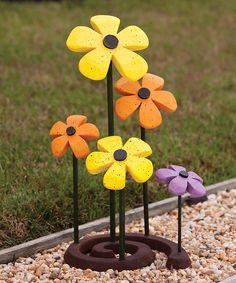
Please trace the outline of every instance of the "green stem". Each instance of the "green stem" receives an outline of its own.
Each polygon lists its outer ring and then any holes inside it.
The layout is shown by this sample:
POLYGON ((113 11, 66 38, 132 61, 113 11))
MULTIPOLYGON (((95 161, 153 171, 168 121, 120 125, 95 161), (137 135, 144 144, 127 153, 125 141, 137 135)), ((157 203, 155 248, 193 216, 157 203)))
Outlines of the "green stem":
POLYGON ((182 200, 181 196, 178 196, 178 252, 181 252, 181 234, 182 222, 181 224, 182 220, 181 212, 182 210, 182 200))
MULTIPOLYGON (((144 225, 145 235, 148 236, 149 236, 149 217, 148 200, 148 183, 146 182, 144 183, 143 184, 143 198, 144 216, 144 225)), ((141 139, 144 141, 146 141, 146 132, 144 128, 142 127, 140 127, 141 133, 141 139)))
POLYGON ((119 258, 120 260, 124 260, 125 258, 125 189, 123 189, 119 191, 119 258))
MULTIPOLYGON (((108 110, 107 108, 108 114, 108 134, 109 136, 113 136, 114 134, 114 119, 113 100, 113 84, 112 67, 112 63, 111 61, 107 75, 107 104, 108 110)), ((111 242, 115 242, 115 195, 115 191, 111 190, 110 191, 110 240, 111 242)))
POLYGON ((78 203, 78 161, 74 154, 73 155, 73 191, 74 217, 74 242, 77 243, 79 242, 79 220, 78 203))

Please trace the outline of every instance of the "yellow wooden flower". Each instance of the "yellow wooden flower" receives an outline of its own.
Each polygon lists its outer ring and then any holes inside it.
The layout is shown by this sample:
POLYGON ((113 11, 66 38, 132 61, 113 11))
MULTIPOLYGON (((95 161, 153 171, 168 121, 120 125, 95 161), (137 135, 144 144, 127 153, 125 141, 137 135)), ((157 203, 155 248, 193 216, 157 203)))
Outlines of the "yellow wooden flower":
POLYGON ((145 158, 146 157, 152 154, 152 150, 150 146, 145 142, 140 139, 133 137, 131 138, 123 145, 121 137, 117 136, 111 136, 98 140, 97 146, 99 151, 90 153, 86 160, 86 167, 90 174, 97 174, 106 171, 103 178, 103 184, 107 189, 116 190, 120 190, 124 188, 126 183, 126 173, 127 171, 136 182, 140 183, 144 183, 152 176, 153 172, 153 165, 151 161, 145 158))
POLYGON ((138 26, 129 26, 125 28, 118 33, 118 29, 120 24, 120 19, 116 17, 107 15, 98 15, 93 17, 89 20, 93 29, 83 26, 76 26, 71 32, 66 42, 67 46, 71 51, 78 52, 89 52, 83 56, 79 63, 79 71, 85 76, 93 80, 101 80, 105 78, 107 74, 111 60, 114 64, 120 74, 130 80, 138 80, 144 76, 148 69, 148 65, 144 59, 133 51, 143 50, 148 47, 149 43, 148 37, 146 35, 138 26))

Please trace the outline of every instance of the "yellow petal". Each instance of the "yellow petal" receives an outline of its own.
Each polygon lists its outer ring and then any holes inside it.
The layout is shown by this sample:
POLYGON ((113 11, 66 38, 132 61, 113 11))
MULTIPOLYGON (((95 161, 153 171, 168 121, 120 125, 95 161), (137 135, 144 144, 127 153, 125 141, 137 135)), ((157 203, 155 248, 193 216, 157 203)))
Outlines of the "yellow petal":
POLYGON ((116 17, 108 15, 96 15, 98 16, 93 16, 90 20, 90 22, 93 28, 98 32, 104 35, 111 34, 116 34, 118 30, 120 23, 120 19, 116 17))
POLYGON ((153 172, 153 165, 151 161, 147 159, 142 157, 139 157, 129 156, 125 162, 129 173, 134 180, 139 183, 143 183, 145 182, 152 176, 153 172))
POLYGON ((146 61, 139 55, 132 51, 125 48, 119 48, 113 52, 112 60, 118 71, 121 75, 129 80, 134 81, 138 80, 144 76, 148 69, 148 66, 146 61))
POLYGON ((148 37, 147 36, 144 32, 143 30, 136 26, 128 26, 120 32, 118 33, 117 37, 119 40, 120 45, 127 48, 131 50, 142 50, 148 47, 149 43, 148 37))
POLYGON ((107 171, 104 176, 103 180, 103 184, 107 189, 116 190, 120 190, 124 188, 126 183, 126 167, 124 163, 119 162, 115 162, 107 171))
POLYGON ((111 166, 114 161, 112 153, 98 152, 91 152, 93 153, 89 154, 86 160, 86 167, 89 173, 92 174, 97 174, 103 172, 110 166, 111 166))
POLYGON ((98 140, 97 144, 98 150, 106 152, 113 152, 118 149, 121 149, 123 145, 122 140, 120 136, 110 136, 98 140))
POLYGON ((150 146, 145 142, 138 138, 134 137, 132 137, 126 142, 123 148, 123 149, 127 151, 128 154, 138 157, 146 157, 152 154, 152 150, 150 146))
POLYGON ((105 78, 107 74, 109 66, 111 59, 111 53, 104 47, 102 45, 83 56, 79 63, 79 69, 82 74, 88 78, 94 80, 101 80, 105 78))
POLYGON ((82 26, 78 26, 73 29, 70 34, 66 42, 67 47, 72 51, 77 52, 87 52, 97 47, 101 44, 102 40, 102 36, 100 34, 88 27, 82 26))

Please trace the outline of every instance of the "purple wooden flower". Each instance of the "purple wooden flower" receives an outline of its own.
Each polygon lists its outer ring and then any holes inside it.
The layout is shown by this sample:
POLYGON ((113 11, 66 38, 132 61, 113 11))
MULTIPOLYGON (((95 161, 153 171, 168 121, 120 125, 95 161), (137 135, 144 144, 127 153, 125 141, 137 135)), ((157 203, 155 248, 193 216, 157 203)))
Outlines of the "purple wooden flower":
POLYGON ((175 165, 171 165, 167 168, 163 168, 159 169, 155 172, 155 175, 158 181, 159 182, 163 184, 167 184, 169 192, 176 195, 182 195, 187 192, 192 196, 195 197, 200 197, 206 194, 206 190, 204 186, 203 185, 203 181, 201 177, 195 173, 196 172, 190 171, 188 173, 184 167, 175 165))

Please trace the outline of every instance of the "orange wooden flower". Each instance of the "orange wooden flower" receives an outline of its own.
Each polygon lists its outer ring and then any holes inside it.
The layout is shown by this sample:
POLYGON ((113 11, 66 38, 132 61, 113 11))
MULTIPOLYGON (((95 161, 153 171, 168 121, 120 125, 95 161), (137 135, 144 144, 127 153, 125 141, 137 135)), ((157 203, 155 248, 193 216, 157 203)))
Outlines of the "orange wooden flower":
POLYGON ((175 98, 172 93, 168 91, 162 90, 164 83, 164 79, 155 75, 147 73, 140 82, 138 81, 130 81, 125 78, 122 78, 117 81, 115 85, 115 90, 123 96, 116 101, 115 106, 115 111, 117 115, 121 120, 125 120, 129 118, 136 110, 140 110, 138 112, 139 124, 144 128, 149 129, 157 127, 161 124, 162 120, 161 114, 159 110, 160 109, 167 112, 172 112, 176 111, 177 107, 177 103, 175 98))
POLYGON ((86 141, 98 139, 100 134, 99 131, 95 125, 87 122, 87 117, 82 115, 72 115, 67 118, 66 124, 60 121, 56 122, 52 127, 50 131, 50 136, 53 138, 51 146, 52 152, 54 156, 59 157, 63 156, 69 146, 77 158, 81 158, 86 157, 89 153, 89 148, 86 141))

